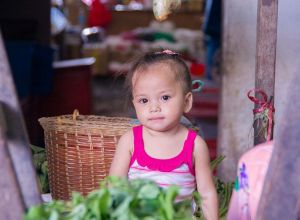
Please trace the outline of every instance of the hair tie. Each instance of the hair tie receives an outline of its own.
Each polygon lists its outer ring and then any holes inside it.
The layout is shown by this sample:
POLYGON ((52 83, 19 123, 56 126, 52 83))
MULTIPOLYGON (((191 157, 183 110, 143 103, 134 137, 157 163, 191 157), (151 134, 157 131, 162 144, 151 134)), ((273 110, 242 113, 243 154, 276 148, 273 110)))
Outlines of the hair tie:
POLYGON ((162 52, 155 52, 155 54, 161 54, 174 55, 179 55, 181 54, 172 51, 168 49, 165 49, 167 50, 163 50, 162 52))
POLYGON ((192 83, 193 88, 195 86, 193 85, 198 85, 197 88, 193 89, 192 88, 192 92, 200 92, 202 89, 204 85, 204 82, 198 79, 199 80, 193 80, 192 83))

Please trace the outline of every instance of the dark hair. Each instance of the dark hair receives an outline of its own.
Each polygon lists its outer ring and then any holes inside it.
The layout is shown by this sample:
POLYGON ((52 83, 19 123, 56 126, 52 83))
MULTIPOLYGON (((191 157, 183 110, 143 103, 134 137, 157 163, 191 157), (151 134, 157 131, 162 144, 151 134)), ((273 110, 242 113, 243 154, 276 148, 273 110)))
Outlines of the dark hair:
POLYGON ((179 81, 182 87, 185 94, 191 91, 192 89, 192 82, 188 67, 184 60, 182 59, 178 53, 173 52, 169 50, 165 50, 161 52, 149 52, 145 54, 134 62, 133 63, 129 71, 126 76, 125 83, 125 88, 128 94, 129 94, 129 98, 132 99, 132 79, 134 76, 138 71, 138 70, 142 70, 147 68, 151 65, 160 63, 164 63, 168 64, 173 71, 175 75, 175 79, 179 81))

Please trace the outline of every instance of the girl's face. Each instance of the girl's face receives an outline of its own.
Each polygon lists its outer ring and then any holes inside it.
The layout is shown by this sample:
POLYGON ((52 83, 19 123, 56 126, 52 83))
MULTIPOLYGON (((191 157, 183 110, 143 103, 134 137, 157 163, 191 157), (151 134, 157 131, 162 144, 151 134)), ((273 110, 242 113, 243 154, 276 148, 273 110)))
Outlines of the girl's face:
POLYGON ((169 66, 163 63, 159 63, 149 67, 142 72, 135 74, 132 80, 133 90, 133 103, 136 111, 137 117, 142 124, 147 128, 156 131, 167 131, 179 125, 180 119, 183 113, 187 113, 191 109, 192 103, 192 95, 190 92, 187 94, 183 94, 183 89, 180 83, 175 79, 175 75, 169 66))

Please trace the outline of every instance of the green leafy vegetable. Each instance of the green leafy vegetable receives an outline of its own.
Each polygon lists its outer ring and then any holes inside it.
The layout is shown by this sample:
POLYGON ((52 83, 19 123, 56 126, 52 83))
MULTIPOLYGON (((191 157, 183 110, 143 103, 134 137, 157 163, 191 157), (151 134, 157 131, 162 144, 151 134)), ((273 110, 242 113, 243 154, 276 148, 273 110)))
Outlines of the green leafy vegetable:
POLYGON ((190 201, 178 203, 174 203, 178 190, 176 187, 171 187, 166 190, 160 188, 153 182, 146 180, 134 180, 129 182, 126 180, 113 177, 110 177, 101 183, 101 188, 88 194, 86 198, 78 193, 72 193, 72 201, 55 201, 30 208, 25 217, 23 218, 26 220, 42 220, 46 219, 61 220, 171 220, 178 219, 187 220, 192 218, 192 214, 190 201))
POLYGON ((40 189, 42 193, 49 193, 50 191, 48 176, 48 164, 46 158, 46 154, 45 149, 37 146, 31 145, 33 161, 33 164, 36 170, 36 173, 38 178, 38 182, 40 189))
MULTIPOLYGON (((191 201, 184 201, 177 203, 174 202, 178 192, 178 188, 174 186, 164 190, 158 187, 155 183, 148 180, 134 180, 129 182, 125 179, 121 179, 117 177, 108 177, 106 180, 101 182, 99 189, 91 192, 85 197, 77 192, 73 192, 71 201, 54 201, 30 208, 24 218, 24 220, 185 220, 196 219, 200 220, 204 218, 203 214, 199 205, 193 215, 191 208, 191 201)), ((228 209, 229 202, 233 187, 233 183, 225 183, 216 177, 214 177, 216 187, 219 199, 219 215, 220 219, 225 219, 228 209)), ((43 168, 45 160, 39 154, 45 152, 37 147, 33 155, 38 155, 34 161, 37 167, 40 167, 39 172, 43 169, 48 170, 43 168)), ((224 156, 220 156, 210 163, 212 170, 218 166, 224 158, 224 156)), ((196 203, 201 204, 201 196, 195 191, 194 196, 196 203)))

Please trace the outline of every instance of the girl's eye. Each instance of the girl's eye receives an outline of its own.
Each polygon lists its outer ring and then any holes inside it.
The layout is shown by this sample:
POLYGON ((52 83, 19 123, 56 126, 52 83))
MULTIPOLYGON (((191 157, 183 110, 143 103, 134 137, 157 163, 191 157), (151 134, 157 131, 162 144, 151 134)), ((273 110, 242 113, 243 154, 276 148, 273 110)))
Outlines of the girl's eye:
POLYGON ((170 98, 170 96, 166 95, 165 95, 161 97, 162 101, 168 101, 170 98))
POLYGON ((144 104, 148 102, 148 99, 144 98, 140 98, 142 99, 139 99, 139 103, 144 104))

